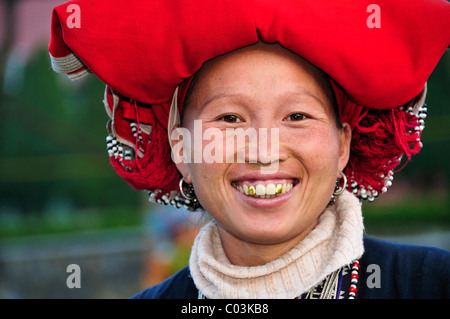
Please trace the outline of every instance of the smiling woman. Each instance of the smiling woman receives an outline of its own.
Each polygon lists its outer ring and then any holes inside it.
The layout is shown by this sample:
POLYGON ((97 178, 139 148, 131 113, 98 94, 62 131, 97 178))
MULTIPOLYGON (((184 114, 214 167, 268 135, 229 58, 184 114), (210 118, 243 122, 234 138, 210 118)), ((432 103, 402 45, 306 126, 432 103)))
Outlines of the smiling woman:
POLYGON ((292 0, 280 2, 231 0, 225 3, 218 1, 154 1, 144 5, 135 0, 119 6, 125 20, 115 21, 102 18, 118 13, 106 0, 78 0, 83 27, 75 31, 65 25, 67 4, 57 7, 53 15, 52 38, 49 48, 54 69, 72 75, 86 73, 87 67, 106 82, 105 105, 110 118, 108 144, 111 163, 119 174, 134 188, 148 190, 151 201, 206 211, 213 220, 202 228, 195 241, 188 266, 162 283, 138 293, 137 298, 450 298, 450 253, 435 248, 400 245, 363 237, 364 231, 361 200, 375 200, 392 185, 394 171, 404 157, 408 160, 422 148, 420 140, 426 114, 426 80, 450 42, 450 5, 445 1, 397 1, 377 7, 383 22, 376 30, 363 23, 367 18, 367 8, 359 2, 342 1, 338 4, 292 0), (413 33, 408 25, 421 25, 413 33), (423 20, 424 14, 434 19, 423 20))
MULTIPOLYGON (((328 205, 338 178, 348 161, 351 137, 351 131, 347 122, 338 130, 333 110, 332 89, 319 70, 298 56, 278 45, 271 45, 260 42, 206 63, 197 75, 197 81, 188 99, 189 103, 183 106, 183 125, 190 131, 194 131, 194 120, 202 120, 202 129, 215 128, 222 130, 241 128, 269 129, 276 128, 279 132, 279 139, 276 143, 277 154, 271 158, 271 162, 278 162, 277 170, 271 173, 261 172, 261 161, 250 163, 248 147, 245 151, 246 163, 228 163, 224 160, 219 163, 181 163, 176 166, 184 177, 185 182, 193 185, 198 199, 204 209, 209 212, 219 226, 219 233, 227 256, 234 265, 251 266, 266 263, 277 258, 293 248, 314 228, 320 215, 328 205), (280 194, 276 194, 276 185, 279 185, 280 194), (261 254, 262 247, 267 253, 261 254)), ((225 140, 221 143, 224 147, 228 145, 225 140)))

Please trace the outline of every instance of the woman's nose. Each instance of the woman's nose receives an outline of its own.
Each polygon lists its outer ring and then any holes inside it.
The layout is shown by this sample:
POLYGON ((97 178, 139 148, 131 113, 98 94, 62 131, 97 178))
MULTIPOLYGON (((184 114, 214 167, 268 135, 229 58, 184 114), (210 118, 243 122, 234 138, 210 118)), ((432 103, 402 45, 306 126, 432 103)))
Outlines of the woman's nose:
POLYGON ((282 145, 280 142, 279 128, 275 127, 269 128, 254 128, 253 138, 250 138, 248 143, 246 143, 244 150, 241 149, 241 159, 247 163, 258 163, 264 165, 271 165, 286 160, 288 156, 287 150, 282 145))

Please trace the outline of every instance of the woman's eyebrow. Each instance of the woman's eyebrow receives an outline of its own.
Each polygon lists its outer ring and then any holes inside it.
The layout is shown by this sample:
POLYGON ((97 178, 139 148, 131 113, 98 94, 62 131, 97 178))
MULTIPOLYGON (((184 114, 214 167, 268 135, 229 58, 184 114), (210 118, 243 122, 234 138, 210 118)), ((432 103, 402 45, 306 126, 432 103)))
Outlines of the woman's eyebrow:
POLYGON ((314 99, 322 105, 324 106, 325 104, 317 95, 312 92, 308 90, 300 89, 301 90, 290 91, 286 91, 282 94, 285 96, 308 96, 314 99))
MULTIPOLYGON (((214 95, 209 98, 203 103, 202 102, 201 108, 203 109, 209 104, 217 100, 224 99, 224 98, 241 97, 247 97, 247 95, 243 93, 232 93, 222 92, 214 95)), ((308 96, 314 99, 322 105, 324 105, 324 103, 317 95, 310 91, 308 90, 300 89, 291 91, 293 90, 283 92, 280 96, 297 96, 295 97, 302 96, 308 96)))
POLYGON ((238 97, 245 97, 246 95, 242 93, 230 93, 222 92, 224 93, 219 93, 214 95, 208 99, 201 105, 202 109, 206 107, 209 104, 217 100, 225 98, 238 97))

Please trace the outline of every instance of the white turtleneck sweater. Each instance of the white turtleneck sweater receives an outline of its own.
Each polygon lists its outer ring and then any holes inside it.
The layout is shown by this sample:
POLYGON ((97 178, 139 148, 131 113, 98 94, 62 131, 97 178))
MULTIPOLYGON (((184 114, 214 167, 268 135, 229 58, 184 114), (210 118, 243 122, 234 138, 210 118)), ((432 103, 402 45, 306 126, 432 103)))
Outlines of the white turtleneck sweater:
POLYGON ((261 298, 294 298, 308 291, 320 283, 328 275, 363 255, 363 225, 360 201, 350 193, 345 192, 337 198, 335 203, 331 205, 320 215, 317 226, 294 248, 275 260, 264 265, 251 267, 236 266, 230 263, 223 249, 216 222, 211 222, 204 226, 196 237, 192 250, 189 264, 192 277, 196 286, 204 296, 211 299, 218 298, 238 299, 243 298, 254 299, 261 298))

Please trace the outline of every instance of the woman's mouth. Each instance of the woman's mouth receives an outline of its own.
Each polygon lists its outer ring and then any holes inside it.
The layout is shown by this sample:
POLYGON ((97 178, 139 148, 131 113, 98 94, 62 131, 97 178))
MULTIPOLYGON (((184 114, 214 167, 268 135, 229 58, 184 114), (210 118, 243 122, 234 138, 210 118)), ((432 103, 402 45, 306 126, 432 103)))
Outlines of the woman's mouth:
POLYGON ((259 180, 237 181, 232 182, 231 185, 239 191, 244 194, 251 197, 262 198, 271 198, 279 196, 288 193, 293 187, 299 183, 299 179, 280 179, 278 180, 259 180))

